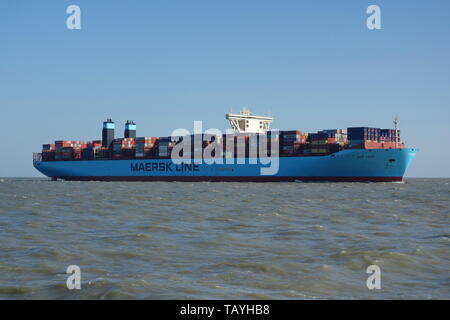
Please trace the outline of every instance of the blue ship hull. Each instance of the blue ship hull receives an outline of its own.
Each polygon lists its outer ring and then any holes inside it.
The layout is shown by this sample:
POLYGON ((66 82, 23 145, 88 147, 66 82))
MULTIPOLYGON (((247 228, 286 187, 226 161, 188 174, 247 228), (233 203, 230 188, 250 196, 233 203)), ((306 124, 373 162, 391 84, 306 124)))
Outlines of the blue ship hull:
POLYGON ((237 159, 228 159, 234 161, 234 164, 174 164, 171 159, 98 160, 46 161, 37 161, 33 163, 35 168, 45 175, 54 179, 85 181, 222 181, 257 182, 294 181, 371 181, 375 182, 390 181, 402 181, 404 175, 416 153, 416 149, 405 148, 406 149, 348 149, 330 155, 318 156, 299 156, 279 157, 278 172, 273 175, 267 175, 261 174, 261 169, 269 167, 269 165, 263 165, 254 159, 257 164, 250 164, 251 159, 238 159, 246 164, 236 164, 237 159))

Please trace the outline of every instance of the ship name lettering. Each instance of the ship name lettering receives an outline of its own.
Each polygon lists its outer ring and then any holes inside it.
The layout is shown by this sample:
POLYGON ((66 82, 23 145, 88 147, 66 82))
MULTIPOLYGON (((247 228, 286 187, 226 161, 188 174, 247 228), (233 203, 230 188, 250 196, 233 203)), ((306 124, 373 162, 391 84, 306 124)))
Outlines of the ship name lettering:
POLYGON ((156 162, 150 163, 152 162, 148 162, 146 163, 135 163, 130 165, 130 168, 132 172, 148 171, 164 171, 169 172, 167 171, 172 171, 172 163, 168 162, 167 163, 161 162, 156 162))

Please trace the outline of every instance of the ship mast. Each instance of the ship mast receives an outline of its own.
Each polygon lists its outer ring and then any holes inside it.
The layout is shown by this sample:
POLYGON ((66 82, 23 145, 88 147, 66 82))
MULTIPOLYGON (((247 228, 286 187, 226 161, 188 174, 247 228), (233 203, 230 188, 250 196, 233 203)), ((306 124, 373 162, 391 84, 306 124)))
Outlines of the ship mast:
POLYGON ((398 135, 399 129, 399 125, 400 123, 398 117, 396 116, 393 122, 394 123, 395 137, 394 135, 395 143, 395 148, 398 148, 399 139, 398 135))

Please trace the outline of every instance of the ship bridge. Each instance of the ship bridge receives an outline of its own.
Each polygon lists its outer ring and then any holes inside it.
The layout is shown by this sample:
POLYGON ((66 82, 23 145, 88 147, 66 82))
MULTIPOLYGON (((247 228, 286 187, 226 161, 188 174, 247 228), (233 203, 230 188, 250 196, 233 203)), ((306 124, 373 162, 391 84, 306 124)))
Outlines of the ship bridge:
POLYGON ((235 114, 231 113, 226 114, 226 119, 230 121, 232 129, 239 133, 264 133, 270 130, 270 126, 273 120, 273 117, 265 116, 258 116, 252 115, 248 108, 244 107, 239 114, 235 114))

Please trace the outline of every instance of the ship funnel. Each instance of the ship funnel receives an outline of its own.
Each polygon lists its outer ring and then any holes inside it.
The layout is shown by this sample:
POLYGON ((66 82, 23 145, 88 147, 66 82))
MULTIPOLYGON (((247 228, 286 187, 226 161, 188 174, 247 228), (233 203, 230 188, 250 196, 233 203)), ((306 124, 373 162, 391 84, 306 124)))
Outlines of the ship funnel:
POLYGON ((127 120, 126 124, 125 125, 124 137, 127 138, 135 138, 136 136, 136 124, 131 120, 127 120))
POLYGON ((114 139, 114 135, 115 125, 112 119, 107 119, 107 120, 103 122, 102 137, 102 147, 104 147, 109 148, 111 144, 114 139))

